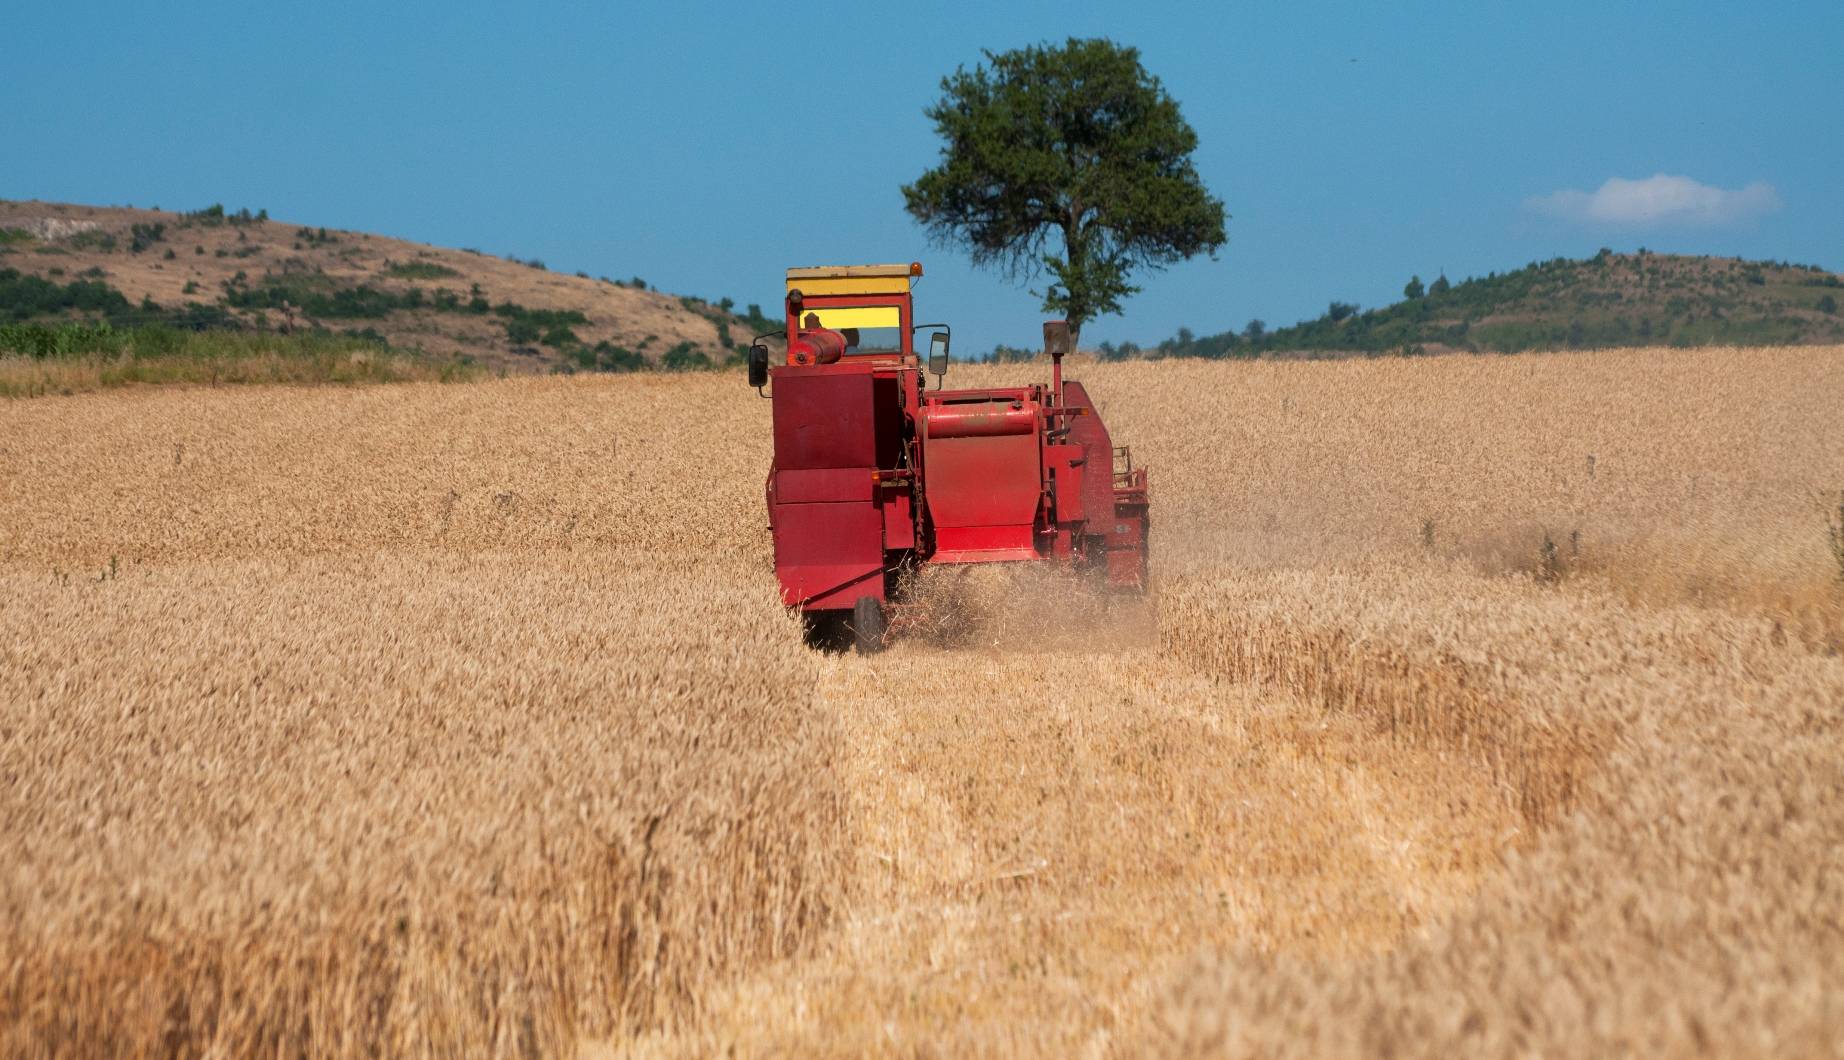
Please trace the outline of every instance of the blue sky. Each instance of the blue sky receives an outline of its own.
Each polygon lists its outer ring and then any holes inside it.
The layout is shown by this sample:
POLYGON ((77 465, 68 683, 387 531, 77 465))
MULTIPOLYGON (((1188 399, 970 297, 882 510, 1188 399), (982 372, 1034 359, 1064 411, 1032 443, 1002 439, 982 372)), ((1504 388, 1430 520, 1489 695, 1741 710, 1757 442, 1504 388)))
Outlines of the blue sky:
POLYGON ((1315 316, 1334 298, 1370 306, 1394 301, 1410 273, 1459 277, 1609 246, 1844 264, 1844 3, 1170 4, 1169 3, 488 5, 484 4, 19 4, 9 13, 0 83, 0 197, 191 208, 217 201, 299 221, 543 259, 554 269, 645 279, 666 290, 771 304, 787 264, 924 259, 921 312, 956 322, 961 350, 1035 343, 1041 314, 1033 296, 950 249, 931 247, 902 210, 899 188, 935 161, 938 144, 923 113, 943 75, 991 50, 1071 36, 1106 36, 1138 47, 1198 131, 1200 173, 1233 214, 1221 253, 1148 276, 1123 315, 1091 324, 1084 339, 1155 341, 1185 325, 1200 333, 1315 316))

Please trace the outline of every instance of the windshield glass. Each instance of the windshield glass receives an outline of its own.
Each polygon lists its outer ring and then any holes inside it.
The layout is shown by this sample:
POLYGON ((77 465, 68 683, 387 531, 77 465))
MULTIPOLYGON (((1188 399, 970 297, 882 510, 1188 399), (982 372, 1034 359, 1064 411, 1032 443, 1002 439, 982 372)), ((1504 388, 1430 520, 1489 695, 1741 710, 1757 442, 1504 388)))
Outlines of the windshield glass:
POLYGON ((816 316, 821 326, 842 332, 847 342, 847 354, 901 352, 902 336, 900 313, 898 306, 811 308, 803 315, 803 323, 816 316))

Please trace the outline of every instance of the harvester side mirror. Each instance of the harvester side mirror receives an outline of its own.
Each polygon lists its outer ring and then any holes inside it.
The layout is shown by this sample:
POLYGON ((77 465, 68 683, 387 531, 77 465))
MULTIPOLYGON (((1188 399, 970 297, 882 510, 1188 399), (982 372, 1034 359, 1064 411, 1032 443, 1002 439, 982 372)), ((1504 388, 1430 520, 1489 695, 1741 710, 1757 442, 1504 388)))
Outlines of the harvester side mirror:
POLYGON ((769 349, 765 344, 757 343, 749 348, 747 360, 747 371, 748 385, 759 390, 768 383, 769 349))
POLYGON ((929 372, 937 376, 944 376, 948 368, 950 338, 946 332, 937 332, 931 335, 929 346, 928 365, 929 372))

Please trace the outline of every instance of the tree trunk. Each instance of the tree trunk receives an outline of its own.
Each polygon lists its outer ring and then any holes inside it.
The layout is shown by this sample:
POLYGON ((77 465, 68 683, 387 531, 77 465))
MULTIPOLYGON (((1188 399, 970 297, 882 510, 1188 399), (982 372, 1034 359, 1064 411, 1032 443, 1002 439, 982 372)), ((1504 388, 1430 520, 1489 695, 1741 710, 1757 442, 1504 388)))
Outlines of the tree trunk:
MULTIPOLYGON (((1081 222, 1082 208, 1077 204, 1072 203, 1064 225, 1065 247, 1065 260, 1070 264, 1070 276, 1074 278, 1083 276, 1082 266, 1087 249, 1081 238, 1081 222)), ((1069 329, 1071 354, 1079 349, 1080 329, 1086 318, 1066 310, 1065 319, 1069 329)), ((1076 292, 1072 289, 1065 291, 1073 303, 1076 299, 1076 292)))

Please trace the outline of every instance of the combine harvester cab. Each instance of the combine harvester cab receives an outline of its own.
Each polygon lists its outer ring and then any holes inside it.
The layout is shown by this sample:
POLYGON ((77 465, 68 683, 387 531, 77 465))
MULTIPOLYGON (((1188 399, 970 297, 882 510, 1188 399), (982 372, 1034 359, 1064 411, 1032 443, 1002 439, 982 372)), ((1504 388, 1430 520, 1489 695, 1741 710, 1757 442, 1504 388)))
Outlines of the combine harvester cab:
POLYGON ((1045 345, 1054 369, 1050 385, 962 390, 940 389, 949 362, 949 326, 914 323, 911 284, 923 270, 916 264, 789 269, 786 277, 786 362, 770 367, 768 348, 758 341, 749 351, 749 383, 773 402, 774 456, 765 489, 783 603, 801 610, 820 640, 847 635, 860 652, 882 648, 900 575, 925 565, 1038 561, 1091 572, 1117 590, 1142 591, 1147 581, 1147 475, 1124 446, 1116 448, 1083 386, 1062 380, 1061 362, 1071 343, 1063 321, 1044 324, 1045 345), (937 376, 937 389, 929 391, 913 340, 929 331, 928 371, 937 376))

